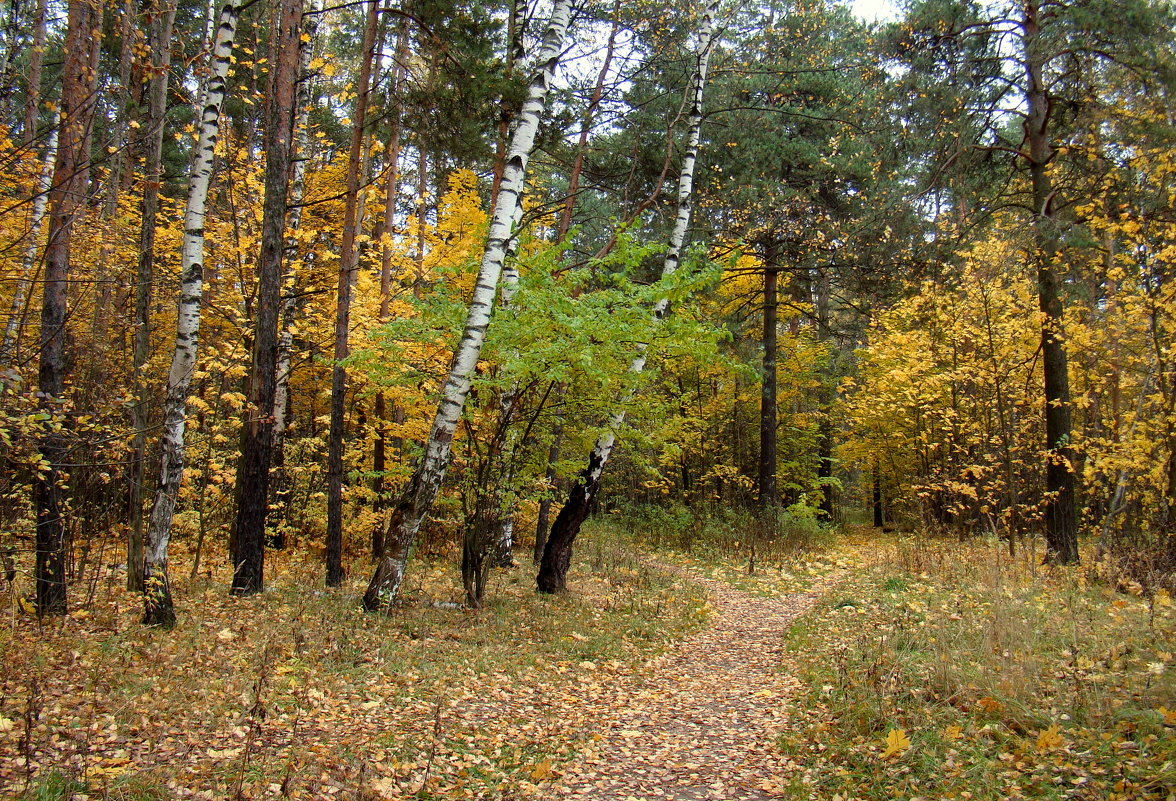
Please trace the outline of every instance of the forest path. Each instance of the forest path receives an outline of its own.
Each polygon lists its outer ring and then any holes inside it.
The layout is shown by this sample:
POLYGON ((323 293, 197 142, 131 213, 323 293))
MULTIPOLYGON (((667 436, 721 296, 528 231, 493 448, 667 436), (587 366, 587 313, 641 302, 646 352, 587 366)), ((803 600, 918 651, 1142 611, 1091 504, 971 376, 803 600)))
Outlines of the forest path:
POLYGON ((612 713, 599 740, 568 765, 549 798, 590 798, 602 801, 728 799, 767 799, 779 772, 775 738, 787 710, 787 699, 800 687, 797 679, 781 670, 783 634, 794 621, 812 608, 845 574, 844 569, 821 577, 807 590, 779 598, 757 596, 685 569, 679 572, 708 591, 715 614, 710 624, 646 667, 643 678, 613 698, 612 713))

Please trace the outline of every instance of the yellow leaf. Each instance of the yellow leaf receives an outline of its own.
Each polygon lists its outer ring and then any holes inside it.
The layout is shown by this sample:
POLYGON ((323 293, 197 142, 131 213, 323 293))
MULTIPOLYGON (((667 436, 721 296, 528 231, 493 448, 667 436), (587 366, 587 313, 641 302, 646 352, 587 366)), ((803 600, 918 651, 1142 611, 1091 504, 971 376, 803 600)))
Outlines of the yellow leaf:
POLYGON ((1176 726, 1176 710, 1170 710, 1162 706, 1156 710, 1163 716, 1163 724, 1169 726, 1176 726))
POLYGON ((910 747, 911 742, 903 729, 892 729, 888 734, 886 740, 886 747, 882 754, 882 758, 885 759, 895 756, 900 755, 910 747))
POLYGON ((551 777, 552 773, 552 763, 550 759, 545 759, 539 763, 531 770, 530 775, 532 779, 537 782, 543 781, 551 777))
POLYGON ((995 713, 1000 711, 1002 707, 1000 702, 990 697, 983 697, 977 702, 983 711, 989 713, 995 713))
POLYGON ((1060 734, 1060 730, 1059 725, 1055 724, 1047 729, 1040 732, 1036 740, 1036 747, 1038 751, 1043 752, 1056 749, 1065 745, 1065 740, 1060 734))
POLYGON ((952 724, 945 728, 944 735, 945 739, 950 740, 958 740, 962 735, 962 729, 960 726, 952 724))

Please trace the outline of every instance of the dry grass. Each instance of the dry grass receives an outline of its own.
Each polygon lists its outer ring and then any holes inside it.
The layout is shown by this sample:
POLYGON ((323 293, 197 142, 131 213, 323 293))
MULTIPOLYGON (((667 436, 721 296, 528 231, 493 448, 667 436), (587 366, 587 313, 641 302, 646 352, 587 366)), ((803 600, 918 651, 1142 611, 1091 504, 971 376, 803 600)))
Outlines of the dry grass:
POLYGON ((413 564, 406 588, 407 602, 390 616, 365 615, 357 605, 367 564, 353 561, 354 578, 340 591, 322 590, 319 564, 294 556, 278 555, 267 593, 245 600, 227 597, 227 565, 212 565, 212 577, 178 582, 180 624, 170 632, 140 627, 138 599, 104 580, 91 603, 61 622, 40 627, 33 617, 16 615, 0 634, 5 659, 0 687, 0 795, 33 798, 251 798, 516 797, 536 792, 550 763, 570 755, 588 727, 587 710, 576 704, 577 687, 640 663, 702 620, 700 593, 679 579, 643 565, 630 550, 599 530, 592 532, 573 571, 571 594, 553 599, 534 594, 531 569, 496 572, 483 610, 454 608, 462 593, 456 565, 445 559, 413 564))
POLYGON ((782 744, 793 768, 781 785, 788 797, 858 799, 911 798, 1170 799, 1176 783, 1176 664, 1176 617, 1166 593, 1150 597, 1119 592, 1086 568, 1041 568, 1028 556, 1011 560, 997 543, 935 542, 913 538, 884 547, 874 569, 855 576, 791 634, 788 648, 811 689, 782 744))

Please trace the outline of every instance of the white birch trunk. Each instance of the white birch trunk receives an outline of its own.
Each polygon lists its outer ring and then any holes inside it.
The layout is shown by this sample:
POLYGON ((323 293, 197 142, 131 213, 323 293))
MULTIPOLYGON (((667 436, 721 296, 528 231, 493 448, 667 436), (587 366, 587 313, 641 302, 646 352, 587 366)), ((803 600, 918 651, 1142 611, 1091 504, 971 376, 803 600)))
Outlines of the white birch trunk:
MULTIPOLYGON (((0 345, 0 369, 5 369, 13 363, 17 336, 25 313, 24 309, 34 272, 37 268, 37 257, 39 250, 39 236, 45 218, 49 191, 51 186, 57 147, 57 126, 56 123, 48 138, 31 210, 30 223, 20 275, 11 304, 10 313, 0 345)), ((0 376, 0 381, 5 381, 4 377, 0 376)))
POLYGON ((228 0, 221 10, 211 53, 209 74, 201 100, 199 131, 190 173, 181 252, 181 280, 175 349, 169 373, 164 408, 160 474, 146 533, 144 585, 145 611, 144 624, 169 626, 176 622, 167 571, 167 554, 174 512, 183 472, 186 401, 196 361, 203 286, 204 222, 206 205, 233 42, 243 0, 228 0))
MULTIPOLYGON (((625 419, 625 406, 635 392, 635 387, 610 417, 608 427, 598 438, 589 457, 588 464, 580 474, 567 502, 557 517, 548 540, 537 581, 540 592, 555 592, 564 590, 566 573, 570 562, 572 544, 599 488, 601 476, 615 446, 617 433, 625 419)), ((696 68, 692 78, 692 96, 687 117, 688 125, 685 150, 679 179, 676 217, 669 239, 661 276, 665 279, 677 272, 691 217, 694 176, 700 143, 704 93, 710 57, 716 35, 716 21, 720 0, 708 0, 699 29, 699 50, 696 68)), ((643 372, 647 359, 647 344, 642 343, 630 364, 628 372, 638 375, 643 372)), ((664 318, 669 310, 669 298, 663 298, 654 305, 652 313, 656 320, 664 318)))
POLYGON ((398 595, 410 547, 440 487, 450 458, 452 440, 470 387, 471 379, 482 349, 517 210, 521 200, 527 166, 571 16, 571 0, 556 0, 535 61, 535 70, 509 146, 501 185, 493 209, 482 262, 462 337, 456 350, 424 453, 392 517, 381 557, 364 598, 365 609, 375 610, 389 605, 398 595))
MULTIPOLYGON (((701 51, 693 81, 693 96, 689 113, 686 146, 679 180, 676 215, 661 273, 663 280, 673 275, 678 269, 691 217, 694 176, 700 142, 705 84, 715 32, 715 24, 719 2, 711 2, 706 8, 699 33, 701 51)), ((609 429, 598 438, 590 458, 594 470, 589 480, 598 486, 600 476, 615 444, 616 432, 623 424, 626 413, 623 406, 611 415, 609 429)), ((638 375, 643 372, 647 358, 647 344, 641 343, 629 367, 629 372, 638 375)), ((652 311, 654 318, 660 320, 669 312, 669 299, 663 298, 655 304, 652 311)))

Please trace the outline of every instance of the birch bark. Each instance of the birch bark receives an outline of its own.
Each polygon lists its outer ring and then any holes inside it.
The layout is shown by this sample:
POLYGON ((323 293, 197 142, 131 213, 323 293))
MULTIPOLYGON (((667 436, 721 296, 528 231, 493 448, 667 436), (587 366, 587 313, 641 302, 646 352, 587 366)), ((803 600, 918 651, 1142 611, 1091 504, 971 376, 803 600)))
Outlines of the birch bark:
MULTIPOLYGON (((544 593, 563 592, 566 588, 566 575, 571 559, 573 543, 599 490, 601 477, 616 442, 616 433, 624 423, 625 412, 622 407, 612 414, 608 427, 598 438, 589 457, 588 463, 576 480, 563 507, 557 515, 546 543, 537 578, 537 589, 544 593)), ((704 94, 709 61, 716 36, 716 20, 720 0, 710 0, 705 8, 699 30, 699 49, 692 84, 685 152, 679 178, 676 215, 661 273, 664 279, 677 271, 691 216, 694 176, 700 144, 704 94)), ((629 367, 630 372, 636 374, 643 372, 647 358, 647 347, 641 344, 629 367)), ((669 300, 664 298, 654 305, 652 312, 655 319, 662 319, 669 312, 669 300)))
POLYGON ((172 31, 176 8, 159 9, 152 4, 147 7, 150 18, 150 45, 153 63, 148 92, 147 137, 145 152, 145 182, 141 204, 140 250, 135 289, 135 321, 132 375, 136 401, 131 410, 134 431, 130 486, 131 524, 127 546, 127 590, 142 592, 144 553, 142 501, 148 415, 148 393, 142 370, 150 357, 150 309, 153 283, 156 231, 162 173, 162 150, 170 67, 172 31))
POLYGON ((499 192, 492 210, 491 221, 479 274, 462 336, 456 350, 424 453, 391 517, 383 551, 363 600, 365 609, 374 611, 388 606, 398 595, 410 547, 439 489, 449 462, 453 437, 470 388, 471 378, 482 349, 516 213, 521 200, 527 166, 553 77, 559 61, 571 14, 571 0, 556 0, 536 58, 535 69, 510 145, 499 192))
MULTIPOLYGON (((58 133, 56 124, 49 134, 37 184, 37 192, 32 204, 29 228, 21 266, 20 276, 15 289, 3 337, 0 341, 0 371, 10 367, 16 358, 17 341, 26 315, 26 306, 30 285, 36 281, 37 260, 40 234, 45 218, 49 191, 51 187, 57 150, 58 133)), ((0 381, 6 381, 6 377, 0 376, 0 381)))
POLYGON ((173 626, 175 615, 167 569, 167 554, 176 502, 183 473, 187 396, 196 362, 203 284, 204 217, 233 42, 241 9, 249 0, 228 0, 221 10, 209 59, 211 68, 201 97, 198 136, 189 177, 181 255, 181 281, 175 347, 169 372, 164 407, 160 472, 145 536, 144 600, 145 610, 143 622, 148 625, 173 626))

